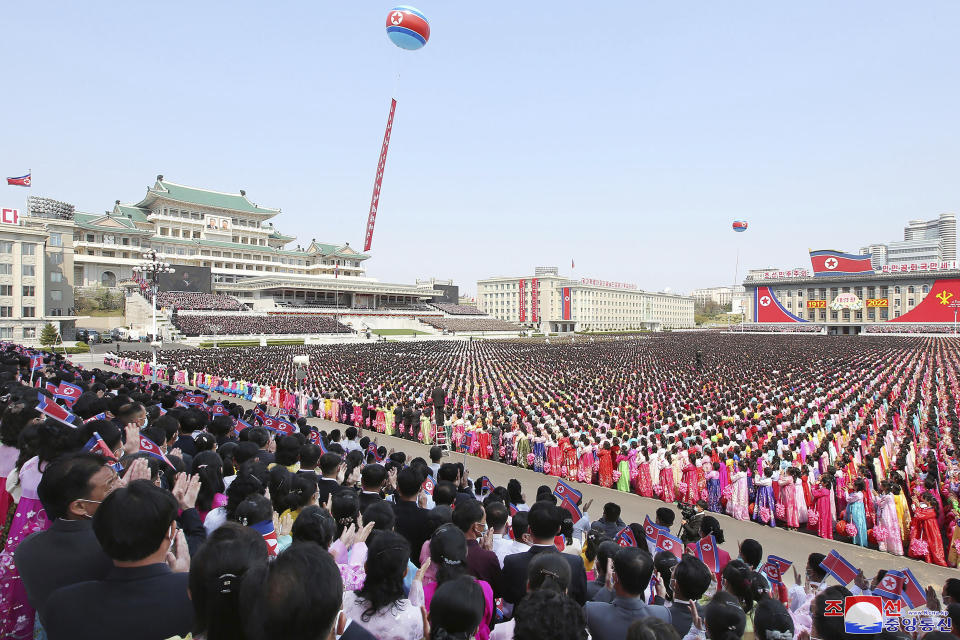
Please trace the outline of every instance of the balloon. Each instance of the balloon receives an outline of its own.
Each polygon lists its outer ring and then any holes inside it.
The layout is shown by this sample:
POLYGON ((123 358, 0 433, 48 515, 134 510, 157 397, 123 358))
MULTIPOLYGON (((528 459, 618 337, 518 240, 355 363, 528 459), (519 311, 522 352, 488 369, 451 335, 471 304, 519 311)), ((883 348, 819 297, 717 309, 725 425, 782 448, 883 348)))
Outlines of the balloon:
POLYGON ((394 8, 388 13, 386 24, 388 37, 396 46, 408 50, 416 50, 421 48, 428 42, 430 35, 429 23, 424 14, 413 7, 401 5, 394 8))
POLYGON ((732 225, 733 230, 736 232, 742 232, 746 231, 748 227, 748 222, 741 220, 735 220, 732 225))

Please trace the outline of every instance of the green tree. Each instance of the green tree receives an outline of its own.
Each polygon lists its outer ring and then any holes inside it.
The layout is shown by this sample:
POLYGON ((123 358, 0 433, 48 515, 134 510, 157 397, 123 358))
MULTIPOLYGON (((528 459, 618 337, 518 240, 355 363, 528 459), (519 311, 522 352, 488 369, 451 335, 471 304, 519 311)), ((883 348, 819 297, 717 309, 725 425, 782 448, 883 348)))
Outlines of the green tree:
POLYGON ((41 345, 46 346, 50 346, 54 344, 58 341, 58 332, 52 323, 48 323, 41 329, 40 340, 41 345))

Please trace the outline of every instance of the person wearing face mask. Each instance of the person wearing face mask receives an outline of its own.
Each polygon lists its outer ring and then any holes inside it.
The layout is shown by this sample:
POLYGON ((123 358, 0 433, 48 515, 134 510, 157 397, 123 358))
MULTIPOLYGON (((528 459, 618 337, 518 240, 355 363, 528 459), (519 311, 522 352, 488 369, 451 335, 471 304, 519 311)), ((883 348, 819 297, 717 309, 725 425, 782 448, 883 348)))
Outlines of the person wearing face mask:
POLYGON ((481 503, 475 500, 470 500, 458 505, 453 514, 453 522, 465 535, 467 542, 467 566, 470 572, 475 578, 485 581, 492 586, 500 584, 501 569, 499 560, 493 549, 493 531, 486 526, 486 513, 481 503))
POLYGON ((185 537, 177 528, 175 521, 179 505, 172 494, 144 480, 136 480, 104 497, 93 517, 93 530, 102 549, 113 560, 113 566, 103 579, 84 582, 59 588, 50 595, 41 613, 49 640, 96 637, 105 640, 135 637, 145 640, 159 640, 189 633, 193 623, 193 612, 188 593, 189 554, 185 537), (146 609, 163 613, 146 619, 142 615, 146 609))
POLYGON ((42 611, 49 595, 58 588, 85 581, 103 579, 112 566, 111 560, 102 550, 93 532, 92 517, 103 500, 119 483, 120 479, 101 456, 86 451, 63 455, 48 466, 38 486, 38 496, 51 523, 50 529, 30 535, 18 547, 15 554, 15 562, 31 605, 38 611, 42 611))

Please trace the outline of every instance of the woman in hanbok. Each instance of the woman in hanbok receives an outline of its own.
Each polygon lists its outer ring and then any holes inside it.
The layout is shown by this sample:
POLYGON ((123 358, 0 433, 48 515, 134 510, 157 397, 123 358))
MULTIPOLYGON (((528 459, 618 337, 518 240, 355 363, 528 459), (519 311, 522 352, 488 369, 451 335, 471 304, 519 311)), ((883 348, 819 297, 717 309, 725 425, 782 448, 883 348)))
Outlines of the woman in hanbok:
POLYGON ((605 441, 598 453, 599 457, 598 482, 600 486, 610 488, 613 483, 613 463, 610 441, 605 441))
POLYGON ((846 493, 845 497, 846 503, 846 521, 858 529, 852 540, 853 544, 864 547, 867 547, 867 525, 864 501, 865 481, 861 478, 857 478, 853 484, 854 491, 846 493))
POLYGON ((533 470, 540 473, 544 472, 544 468, 547 463, 547 459, 546 440, 540 431, 537 431, 533 441, 532 452, 534 456, 533 470))
POLYGON ((428 406, 422 413, 421 416, 419 429, 420 435, 420 441, 427 445, 432 444, 433 428, 432 418, 433 408, 428 406))
POLYGON ((651 468, 646 456, 642 451, 639 450, 635 460, 637 468, 637 477, 635 491, 638 495, 649 498, 653 496, 651 473, 651 468))
POLYGON ((569 437, 565 438, 566 446, 562 448, 563 456, 562 468, 566 468, 566 479, 569 481, 578 481, 579 471, 579 461, 577 453, 577 447, 574 438, 569 437))
POLYGON ((661 493, 660 498, 665 502, 671 503, 675 501, 675 494, 674 471, 671 462, 671 458, 669 453, 664 453, 661 460, 660 473, 660 479, 661 493))
POLYGON ((623 447, 619 451, 615 461, 616 467, 619 474, 615 484, 615 488, 620 491, 626 492, 630 493, 630 476, 631 472, 627 447, 623 447))
POLYGON ((689 504, 694 504, 700 499, 697 475, 697 467, 695 463, 687 458, 686 462, 683 467, 682 476, 682 482, 686 485, 683 488, 682 495, 678 498, 683 502, 689 504))
POLYGON ((779 494, 780 498, 779 502, 783 507, 783 520, 788 530, 796 530, 799 526, 799 509, 796 500, 796 479, 797 471, 795 467, 789 467, 780 474, 779 483, 780 489, 779 494))
POLYGON ((730 475, 730 481, 732 488, 727 505, 727 513, 736 519, 745 521, 749 519, 748 466, 745 461, 741 461, 738 469, 730 475))
POLYGON ((578 449, 579 456, 578 465, 578 481, 586 483, 593 483, 594 452, 592 444, 586 434, 581 436, 581 445, 578 449))
POLYGON ((557 476, 561 475, 562 458, 560 448, 558 444, 553 439, 552 433, 548 432, 546 445, 547 461, 549 468, 544 464, 544 471, 550 475, 557 476))
POLYGON ((911 513, 903 488, 898 482, 891 483, 891 492, 893 495, 897 511, 901 529, 901 539, 905 542, 909 540, 909 536, 911 521, 911 513))
POLYGON ((529 461, 529 456, 533 453, 533 449, 531 445, 531 441, 524 429, 518 428, 513 441, 513 445, 516 452, 516 461, 517 465, 523 468, 531 468, 534 466, 529 461))
POLYGON ((707 497, 708 510, 715 513, 721 513, 721 507, 720 502, 721 498, 720 477, 719 471, 721 466, 719 462, 708 463, 704 466, 710 468, 706 473, 706 478, 708 498, 707 497))
POLYGON ((759 475, 754 478, 754 485, 756 489, 755 508, 754 506, 753 520, 774 527, 776 526, 775 510, 776 504, 774 497, 772 486, 773 480, 772 478, 773 472, 772 468, 765 468, 763 475, 759 475))
POLYGON ((813 503, 813 507, 811 511, 817 515, 816 524, 813 523, 813 517, 810 518, 811 528, 814 528, 817 533, 818 537, 825 539, 833 539, 834 535, 833 504, 831 488, 832 484, 830 476, 825 474, 821 477, 820 482, 812 489, 813 503))
POLYGON ((886 532, 884 539, 877 542, 883 542, 886 552, 899 556, 903 556, 903 546, 901 534, 901 527, 891 484, 885 481, 881 483, 881 491, 876 500, 878 515, 877 522, 886 532))
POLYGON ((936 500, 932 493, 925 491, 915 502, 915 507, 910 528, 910 543, 909 548, 911 556, 939 566, 947 566, 942 541, 942 535, 937 522, 938 517, 936 500))

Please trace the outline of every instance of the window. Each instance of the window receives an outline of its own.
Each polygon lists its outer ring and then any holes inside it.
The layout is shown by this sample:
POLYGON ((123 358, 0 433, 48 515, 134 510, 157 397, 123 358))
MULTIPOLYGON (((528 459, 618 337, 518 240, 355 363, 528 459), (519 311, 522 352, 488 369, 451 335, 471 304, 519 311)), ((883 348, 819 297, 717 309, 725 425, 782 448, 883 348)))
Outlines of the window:
POLYGON ((12 317, 13 315, 12 310, 13 312, 13 306, 0 306, 0 317, 12 317))
POLYGON ((63 264, 63 253, 55 253, 49 255, 50 260, 52 264, 63 264))
POLYGON ((24 264, 26 265, 22 265, 22 276, 35 276, 35 269, 34 265, 28 265, 24 264))
POLYGON ((908 293, 911 294, 915 293, 915 289, 912 285, 908 287, 908 293))
POLYGON ((36 338, 36 327, 25 327, 23 330, 23 338, 36 338))
POLYGON ((35 286, 22 286, 22 295, 25 297, 31 297, 35 296, 35 286))
POLYGON ((86 234, 86 242, 92 243, 95 242, 95 238, 94 234, 86 234))
POLYGON ((0 263, 0 275, 12 275, 13 271, 13 265, 9 263, 0 263))
POLYGON ((50 272, 50 281, 53 283, 60 283, 64 282, 64 275, 60 272, 50 272))
POLYGON ((62 234, 58 233, 51 233, 49 237, 49 246, 54 247, 63 247, 62 238, 62 234))
POLYGON ((36 244, 32 243, 22 243, 22 254, 25 255, 31 255, 29 256, 35 255, 36 248, 36 244))
POLYGON ((62 291, 58 289, 50 290, 50 297, 52 301, 58 302, 62 301, 62 291))
POLYGON ((12 331, 12 327, 0 327, 0 338, 9 339, 13 337, 12 331))
POLYGON ((901 293, 900 288, 900 286, 895 286, 894 288, 894 292, 897 296, 898 295, 901 293))
POLYGON ((13 241, 0 241, 0 254, 13 254, 13 241))
POLYGON ((31 318, 35 317, 35 312, 36 308, 33 306, 23 306, 22 309, 22 317, 27 318, 31 318))
POLYGON ((0 296, 13 296, 13 285, 5 284, 0 285, 0 296))

